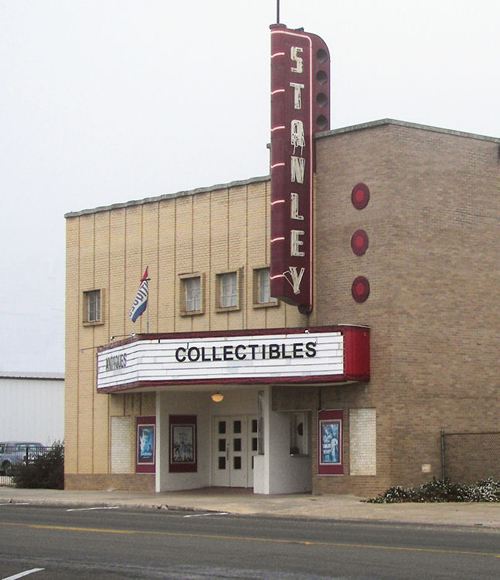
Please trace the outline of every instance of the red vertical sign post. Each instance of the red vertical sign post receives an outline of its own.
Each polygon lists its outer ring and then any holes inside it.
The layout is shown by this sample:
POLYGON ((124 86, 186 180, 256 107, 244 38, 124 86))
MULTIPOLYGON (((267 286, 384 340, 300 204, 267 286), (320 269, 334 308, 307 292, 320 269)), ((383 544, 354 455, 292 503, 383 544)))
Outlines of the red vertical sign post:
POLYGON ((330 91, 330 58, 326 45, 318 36, 301 31, 291 30, 280 24, 271 25, 271 266, 271 295, 291 304, 296 305, 302 313, 309 314, 313 306, 313 218, 314 132, 330 129, 329 95, 330 91))

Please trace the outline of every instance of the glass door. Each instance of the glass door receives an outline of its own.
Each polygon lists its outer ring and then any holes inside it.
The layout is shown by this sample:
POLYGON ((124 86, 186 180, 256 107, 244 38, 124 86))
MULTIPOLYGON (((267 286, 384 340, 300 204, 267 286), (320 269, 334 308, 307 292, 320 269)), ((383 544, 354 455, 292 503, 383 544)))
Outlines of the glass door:
POLYGON ((257 452, 257 421, 255 417, 239 416, 223 416, 214 418, 213 455, 213 471, 212 486, 240 487, 253 487, 253 457, 257 452))

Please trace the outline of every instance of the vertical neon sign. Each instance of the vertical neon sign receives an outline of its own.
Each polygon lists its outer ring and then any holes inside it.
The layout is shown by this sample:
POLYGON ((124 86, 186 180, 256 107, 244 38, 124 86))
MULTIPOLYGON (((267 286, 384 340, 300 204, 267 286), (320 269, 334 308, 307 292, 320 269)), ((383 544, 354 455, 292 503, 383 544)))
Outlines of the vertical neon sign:
POLYGON ((296 305, 302 313, 309 314, 313 307, 313 221, 314 133, 330 129, 330 59, 327 46, 318 36, 301 31, 291 30, 280 24, 271 25, 271 295, 291 304, 296 305))

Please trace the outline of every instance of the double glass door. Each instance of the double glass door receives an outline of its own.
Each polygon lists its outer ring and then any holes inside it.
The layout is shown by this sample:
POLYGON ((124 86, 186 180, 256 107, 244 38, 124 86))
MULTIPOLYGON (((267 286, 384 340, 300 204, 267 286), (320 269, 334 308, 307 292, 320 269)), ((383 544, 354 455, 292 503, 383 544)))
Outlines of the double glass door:
POLYGON ((238 487, 253 487, 253 471, 254 457, 257 453, 257 418, 253 416, 222 416, 214 418, 213 433, 213 470, 212 486, 238 487))

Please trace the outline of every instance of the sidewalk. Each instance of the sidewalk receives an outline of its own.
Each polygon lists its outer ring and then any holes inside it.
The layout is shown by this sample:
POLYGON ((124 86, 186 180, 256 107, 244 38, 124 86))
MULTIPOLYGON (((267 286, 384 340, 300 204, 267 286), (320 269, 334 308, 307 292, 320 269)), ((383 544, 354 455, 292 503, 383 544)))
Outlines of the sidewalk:
POLYGON ((130 508, 183 510, 227 512, 232 514, 354 521, 370 521, 432 525, 468 526, 500 530, 500 503, 394 504, 368 504, 353 496, 313 496, 308 494, 286 495, 255 495, 246 490, 241 490, 214 488, 180 492, 168 492, 153 494, 117 491, 69 491, 33 489, 18 489, 10 487, 0 487, 0 504, 13 503, 28 503, 36 505, 58 505, 84 507, 118 506, 130 508))

